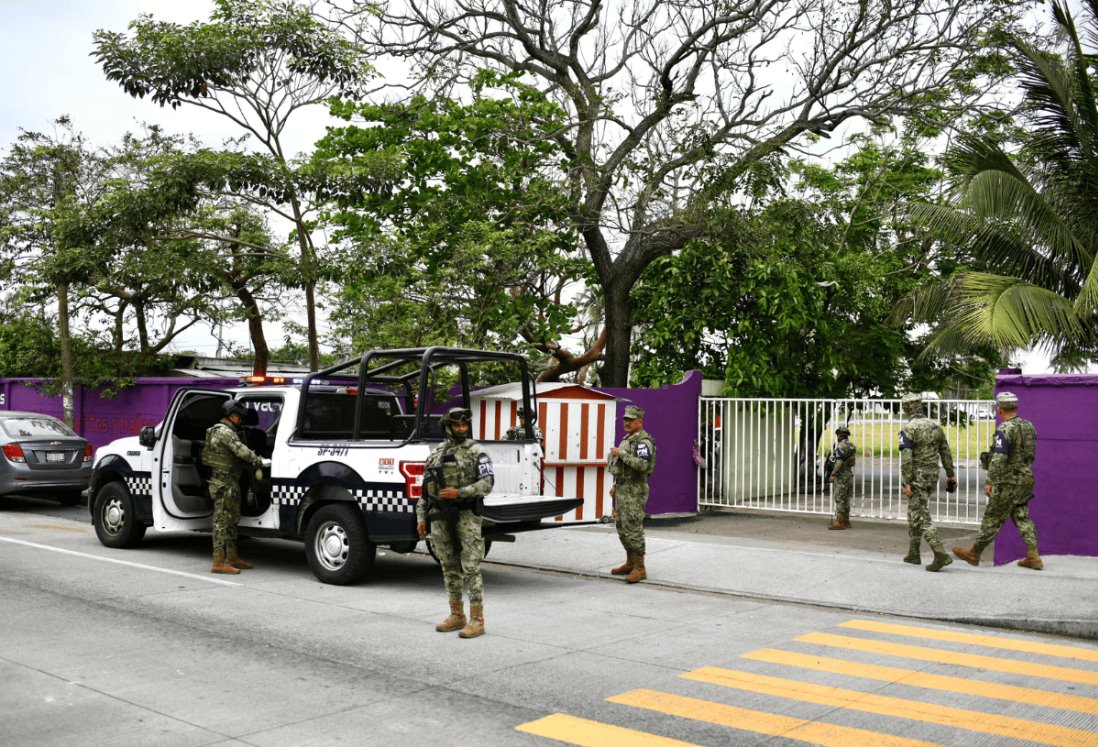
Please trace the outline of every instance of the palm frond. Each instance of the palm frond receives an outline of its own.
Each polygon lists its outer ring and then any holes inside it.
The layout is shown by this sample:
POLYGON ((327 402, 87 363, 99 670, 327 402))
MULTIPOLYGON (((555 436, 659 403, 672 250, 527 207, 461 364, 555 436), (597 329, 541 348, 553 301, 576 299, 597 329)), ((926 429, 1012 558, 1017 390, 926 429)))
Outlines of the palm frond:
POLYGON ((972 272, 959 277, 954 293, 954 314, 949 326, 955 326, 974 340, 981 340, 1003 351, 1015 350, 1045 341, 1059 342, 1083 334, 1084 326, 1075 314, 1072 301, 1054 292, 1013 277, 972 272))

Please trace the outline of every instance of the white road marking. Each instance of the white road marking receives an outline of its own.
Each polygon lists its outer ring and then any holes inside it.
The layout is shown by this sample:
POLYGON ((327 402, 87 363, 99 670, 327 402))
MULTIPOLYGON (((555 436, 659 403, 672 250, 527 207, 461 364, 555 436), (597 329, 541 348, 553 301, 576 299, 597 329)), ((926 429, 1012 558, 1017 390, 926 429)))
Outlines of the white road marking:
POLYGON ((56 552, 92 560, 122 565, 144 570, 148 570, 166 574, 180 576, 208 583, 229 586, 242 586, 241 583, 184 572, 148 565, 94 555, 5 537, 0 537, 0 541, 56 552))

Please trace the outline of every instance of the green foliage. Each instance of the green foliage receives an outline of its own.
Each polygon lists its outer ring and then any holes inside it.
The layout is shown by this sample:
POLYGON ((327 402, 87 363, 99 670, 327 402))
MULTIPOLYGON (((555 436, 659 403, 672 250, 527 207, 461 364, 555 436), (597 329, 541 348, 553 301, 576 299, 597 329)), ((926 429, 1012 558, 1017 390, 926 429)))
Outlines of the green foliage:
MULTIPOLYGON (((1048 49, 1018 36, 1006 36, 1004 43, 1024 95, 1019 121, 1025 128, 995 126, 965 135, 947 156, 956 197, 951 205, 918 204, 910 212, 942 244, 964 247, 971 261, 946 281, 913 294, 907 303, 915 320, 935 324, 932 347, 946 351, 989 346, 1005 353, 1034 345, 1056 352, 1059 364, 1069 367, 1098 359, 1098 216, 1092 208, 1098 199, 1098 115, 1093 64, 1095 51, 1085 49, 1067 5, 1057 0, 1050 4, 1059 35, 1059 47, 1048 49)), ((1087 4, 1088 40, 1093 44, 1098 28, 1098 6, 1087 4)))
POLYGON ((332 111, 343 118, 359 117, 365 122, 333 130, 319 143, 309 175, 329 187, 323 192, 339 204, 327 217, 340 227, 333 238, 343 242, 341 290, 332 312, 339 336, 356 346, 384 344, 414 345, 439 344, 511 349, 524 337, 556 339, 571 326, 574 309, 560 302, 559 291, 586 271, 569 218, 570 196, 545 168, 565 160, 550 136, 562 127, 559 109, 542 95, 508 78, 480 75, 472 103, 417 97, 406 103, 377 105, 338 101, 332 111))

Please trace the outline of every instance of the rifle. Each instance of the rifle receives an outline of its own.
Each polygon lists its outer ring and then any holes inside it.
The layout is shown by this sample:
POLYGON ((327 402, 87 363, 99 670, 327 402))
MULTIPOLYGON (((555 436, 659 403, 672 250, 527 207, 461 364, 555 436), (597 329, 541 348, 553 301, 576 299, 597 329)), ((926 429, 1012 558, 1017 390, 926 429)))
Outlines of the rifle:
POLYGON ((823 476, 823 482, 827 483, 831 476, 835 467, 835 461, 831 455, 830 455, 825 458, 823 476))

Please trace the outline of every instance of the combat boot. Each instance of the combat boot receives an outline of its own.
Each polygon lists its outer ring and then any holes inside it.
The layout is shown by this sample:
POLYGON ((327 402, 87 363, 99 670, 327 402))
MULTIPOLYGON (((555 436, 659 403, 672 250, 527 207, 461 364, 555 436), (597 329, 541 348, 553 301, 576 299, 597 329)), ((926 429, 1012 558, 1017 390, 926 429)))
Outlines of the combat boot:
POLYGON ((920 540, 911 540, 909 547, 909 552, 903 559, 904 562, 916 565, 921 565, 920 540))
POLYGON ((627 551, 627 558, 625 563, 620 566, 614 568, 610 571, 612 575, 628 575, 633 571, 635 562, 635 557, 633 553, 627 551))
POLYGON ((647 578, 644 555, 634 555, 634 567, 625 580, 629 583, 636 583, 647 578))
POLYGON ((1031 550, 1027 550, 1026 558, 1018 562, 1019 567, 1029 568, 1035 570, 1043 570, 1043 562, 1035 548, 1031 550))
POLYGON ((483 605, 471 605, 470 610, 470 621, 459 633, 459 637, 468 639, 478 637, 485 634, 483 614, 483 605))
POLYGON ((227 562, 224 554, 219 554, 214 556, 211 569, 211 573, 220 574, 228 574, 232 575, 239 574, 240 570, 234 567, 227 562))
POLYGON ((965 549, 961 547, 954 547, 952 550, 954 555, 974 566, 978 566, 980 562, 980 552, 977 551, 974 545, 971 549, 965 549))
POLYGON ((227 560, 226 562, 233 567, 242 570, 249 570, 254 568, 254 565, 240 558, 236 550, 234 550, 228 554, 227 560))
POLYGON ((466 619, 463 609, 463 603, 460 601, 450 601, 450 608, 451 614, 444 620, 436 625, 436 631, 441 632, 451 632, 456 630, 460 630, 466 626, 466 619))
POLYGON ((843 530, 851 527, 851 525, 848 518, 843 516, 838 516, 827 528, 830 530, 843 530))
POLYGON ((935 549, 934 554, 934 560, 924 569, 930 572, 936 572, 953 562, 952 558, 942 550, 935 549))

